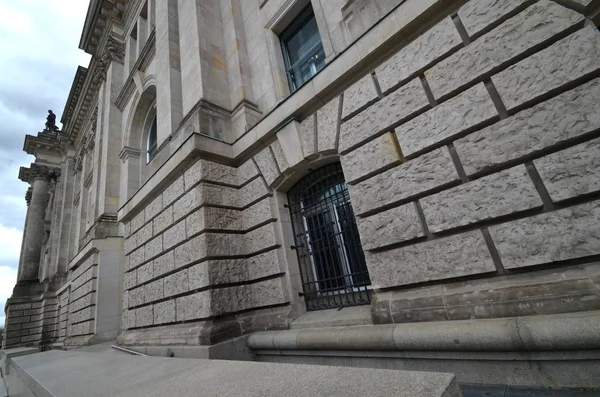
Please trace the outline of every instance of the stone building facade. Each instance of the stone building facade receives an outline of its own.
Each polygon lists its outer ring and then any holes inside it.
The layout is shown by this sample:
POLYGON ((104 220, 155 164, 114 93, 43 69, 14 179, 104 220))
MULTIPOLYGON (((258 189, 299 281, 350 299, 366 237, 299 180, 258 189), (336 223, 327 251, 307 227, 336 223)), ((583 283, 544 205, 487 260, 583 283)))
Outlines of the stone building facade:
MULTIPOLYGON (((259 331, 287 330, 303 318, 311 328, 322 325, 340 309, 347 314, 343 324, 370 324, 364 333, 386 324, 429 323, 451 330, 467 319, 485 340, 487 319, 545 315, 559 323, 565 313, 582 312, 598 319, 600 307, 600 35, 597 26, 598 0, 385 0, 91 0, 79 47, 93 56, 88 68, 79 67, 62 117, 63 129, 25 137, 25 150, 37 159, 18 176, 31 185, 18 282, 7 306, 6 347, 33 344, 74 347, 115 339, 124 347, 205 349, 259 331)), ((578 349, 599 349, 593 336, 578 349)), ((320 348, 335 350, 335 342, 324 339, 320 348)))

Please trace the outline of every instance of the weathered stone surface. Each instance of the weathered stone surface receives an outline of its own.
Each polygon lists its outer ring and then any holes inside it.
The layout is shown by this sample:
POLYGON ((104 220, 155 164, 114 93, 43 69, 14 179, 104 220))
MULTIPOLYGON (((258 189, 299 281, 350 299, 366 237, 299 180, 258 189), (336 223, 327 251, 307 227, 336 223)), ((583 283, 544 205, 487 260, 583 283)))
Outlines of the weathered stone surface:
POLYGON ((255 226, 262 223, 274 218, 271 212, 270 202, 269 198, 265 198, 257 203, 243 210, 241 220, 242 222, 241 229, 246 231, 255 226))
POLYGON ((537 53, 510 67, 504 71, 491 78, 505 106, 510 110, 526 102, 542 96, 550 91, 600 69, 600 63, 598 57, 600 50, 600 32, 591 26, 587 26, 582 29, 559 41, 548 48, 537 53))
POLYGON ((188 276, 188 269, 183 270, 168 276, 164 277, 164 296, 169 297, 174 295, 178 295, 189 291, 188 276))
POLYGON ((397 249, 378 253, 366 253, 367 264, 372 283, 374 288, 385 288, 476 274, 495 271, 494 265, 480 230, 426 242, 397 249))
POLYGON ((434 233, 512 214, 542 206, 543 204, 539 195, 523 164, 505 171, 484 177, 422 199, 421 203, 429 229, 434 233))
POLYGON ((372 75, 369 73, 351 86, 344 92, 344 98, 342 114, 342 118, 346 118, 361 108, 374 101, 378 98, 378 95, 372 75))
POLYGON ((517 268, 544 264, 559 261, 600 254, 600 202, 596 202, 585 204, 491 227, 490 232, 498 250, 505 268, 517 268))
POLYGON ((336 141, 337 139, 338 125, 340 116, 339 106, 340 108, 340 97, 336 97, 320 109, 317 112, 317 135, 318 151, 321 153, 333 152, 337 151, 336 141))
POLYGON ((261 199, 270 195, 269 190, 262 179, 263 178, 256 178, 251 182, 246 185, 239 190, 237 204, 238 206, 243 208, 261 199))
POLYGON ((129 307, 135 307, 144 304, 145 296, 145 289, 143 286, 137 288, 130 291, 129 292, 129 307))
POLYGON ((548 0, 542 0, 506 21, 495 29, 485 34, 469 45, 450 56, 424 73, 435 97, 440 98, 457 90, 471 81, 479 78, 515 58, 534 46, 540 44, 583 20, 582 15, 548 0))
POLYGON ((77 312, 71 313, 69 316, 69 321, 72 323, 77 323, 85 321, 93 320, 94 318, 95 307, 88 307, 77 312))
POLYGON ((122 317, 123 321, 123 326, 125 329, 129 329, 135 327, 135 310, 124 310, 123 313, 122 317))
POLYGON ((87 295, 76 301, 72 300, 69 305, 69 310, 70 312, 74 312, 83 308, 90 305, 94 304, 95 300, 95 293, 92 293, 87 295))
POLYGON ((210 317, 210 309, 211 291, 204 291, 186 296, 181 297, 176 299, 177 317, 177 321, 183 321, 210 317))
POLYGON ((154 277, 158 277, 173 270, 175 268, 174 259, 174 251, 168 251, 168 252, 156 258, 152 261, 153 267, 154 277))
POLYGON ((163 233, 163 246, 164 250, 168 250, 170 248, 186 239, 186 224, 185 220, 181 220, 181 221, 174 225, 163 233))
POLYGON ((162 199, 162 194, 160 194, 150 202, 145 208, 145 216, 146 222, 150 221, 153 217, 157 215, 163 208, 162 199))
MULTIPOLYGON (((273 247, 278 244, 275 238, 274 227, 274 223, 270 223, 259 228, 247 233, 243 235, 244 239, 244 243, 245 249, 243 253, 249 255, 268 248, 273 247)), ((240 236, 238 235, 232 235, 235 236, 240 236)))
POLYGON ((162 299, 164 296, 163 279, 158 280, 145 285, 145 302, 148 303, 156 301, 162 299))
POLYGON ((175 248, 174 253, 175 268, 179 268, 197 260, 199 260, 205 257, 207 248, 206 241, 206 234, 203 234, 191 239, 185 243, 175 248))
MULTIPOLYGON (((70 325, 70 336, 85 335, 89 334, 94 332, 93 331, 94 321, 90 321, 81 323, 78 324, 70 325)), ((26 341, 25 338, 28 338, 28 340, 33 340, 37 339, 33 337, 25 337, 21 339, 24 343, 26 341)))
MULTIPOLYGON (((180 199, 173 204, 173 212, 174 222, 189 214, 201 205, 218 205, 235 207, 237 204, 237 189, 205 183, 201 183, 195 187, 180 199)), ((254 186, 254 180, 239 191, 247 191, 250 186, 254 186)))
POLYGON ((160 214, 152 221, 153 233, 154 235, 158 235, 165 229, 173 224, 173 207, 169 206, 160 214))
POLYGON ((153 236, 153 229, 152 222, 148 223, 139 230, 135 235, 136 245, 137 246, 141 246, 143 245, 150 240, 153 236))
POLYGON ((282 148, 281 144, 279 140, 275 140, 271 146, 271 148, 275 157, 276 162, 279 169, 282 173, 288 170, 290 167, 287 160, 282 148))
POLYGON ((345 178, 347 183, 351 183, 355 180, 377 171, 396 162, 400 162, 400 157, 392 133, 387 133, 344 155, 340 157, 343 169, 345 178))
POLYGON ((192 290, 204 288, 210 284, 209 272, 208 267, 210 261, 205 261, 188 268, 189 289, 192 290))
POLYGON ((163 244, 162 240, 164 236, 160 235, 159 236, 148 242, 144 247, 144 254, 145 260, 148 260, 158 255, 163 252, 163 244))
POLYGON ((205 221, 204 220, 206 229, 221 230, 242 230, 241 212, 238 210, 227 209, 211 207, 205 207, 201 209, 204 211, 205 221))
POLYGON ((462 44, 462 40, 451 18, 449 16, 401 50, 376 70, 376 75, 382 91, 386 92, 397 84, 412 76, 417 72, 457 48, 462 44))
POLYGON ((251 179, 260 174, 254 162, 250 159, 245 162, 239 167, 237 169, 237 186, 241 186, 248 182, 251 179))
POLYGON ((123 288, 127 290, 132 288, 137 285, 136 271, 132 271, 134 272, 124 273, 124 277, 123 288))
POLYGON ((469 36, 473 37, 478 34, 492 24, 512 13, 533 3, 531 0, 472 0, 458 10, 458 15, 469 36))
POLYGON ((411 81, 396 91, 392 93, 380 101, 371 106, 341 125, 340 136, 339 149, 342 153, 354 147, 378 133, 387 129, 391 129, 395 124, 414 113, 422 110, 429 106, 429 102, 419 79, 418 78, 411 81))
POLYGON ((357 224, 360 234, 362 249, 369 250, 413 239, 424 235, 419 218, 413 202, 405 205, 388 210, 370 217, 357 219, 357 224))
POLYGON ((142 211, 139 213, 131 220, 130 225, 130 229, 131 233, 134 233, 145 224, 145 215, 144 211, 142 211))
POLYGON ((277 255, 275 250, 270 251, 241 260, 222 260, 208 261, 208 271, 210 274, 210 281, 211 285, 238 283, 244 281, 249 281, 262 278, 276 274, 281 272, 277 255))
POLYGON ((526 110, 518 113, 511 117, 484 129, 457 140, 454 144, 467 174, 472 174, 509 161, 518 159, 541 150, 545 148, 600 128, 600 113, 597 109, 600 102, 600 80, 597 79, 526 110))
POLYGON ((357 184, 348 186, 355 214, 359 215, 386 205, 405 199, 459 179, 449 153, 446 148, 441 148, 400 165, 357 184))
POLYGON ((534 163, 553 201, 559 201, 600 190, 600 137, 590 141, 534 161, 534 163))
POLYGON ((163 324, 168 323, 175 322, 176 318, 175 300, 170 300, 168 301, 161 302, 154 305, 154 324, 163 324))
MULTIPOLYGON (((301 122, 298 127, 298 132, 302 147, 302 151, 305 158, 313 158, 316 154, 317 147, 316 146, 316 134, 315 115, 311 115, 301 122)), ((266 182, 270 185, 268 181, 266 182)))
POLYGON ((275 160, 271 152, 268 147, 267 147, 253 157, 260 170, 267 184, 270 185, 274 183, 279 177, 281 175, 278 168, 275 160))
POLYGON ((184 193, 184 183, 183 176, 179 176, 169 187, 167 187, 163 193, 163 205, 166 207, 172 203, 180 196, 184 193))
POLYGON ((136 309, 136 315, 135 313, 136 323, 136 327, 149 326, 153 324, 153 305, 146 306, 136 309))
POLYGON ((213 315, 218 315, 250 309, 265 306, 284 303, 286 301, 281 280, 280 278, 276 278, 252 284, 212 290, 211 311, 213 315))
POLYGON ((187 190, 202 180, 205 181, 212 181, 229 184, 233 186, 237 185, 238 174, 236 168, 231 167, 206 160, 200 160, 187 169, 184 174, 184 179, 185 189, 187 190))
POLYGON ((404 156, 408 156, 456 137, 468 129, 490 120, 498 115, 494 105, 483 83, 481 83, 472 88, 398 127, 396 133, 404 156))

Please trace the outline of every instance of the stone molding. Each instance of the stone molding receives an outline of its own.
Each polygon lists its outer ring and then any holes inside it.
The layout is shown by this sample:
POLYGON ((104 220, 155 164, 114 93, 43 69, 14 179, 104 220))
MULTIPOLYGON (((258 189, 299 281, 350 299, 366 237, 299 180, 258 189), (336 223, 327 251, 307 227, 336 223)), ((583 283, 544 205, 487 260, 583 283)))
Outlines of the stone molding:
POLYGON ((120 40, 112 36, 108 36, 103 53, 97 58, 97 62, 92 81, 97 84, 98 84, 105 80, 107 71, 112 61, 117 61, 123 63, 125 55, 125 44, 120 40))
POLYGON ((128 146, 124 146, 119 154, 119 159, 123 162, 131 158, 136 159, 140 158, 142 152, 138 149, 133 148, 128 146))
POLYGON ((32 187, 29 187, 25 194, 25 198, 27 205, 29 205, 31 201, 32 195, 32 187))

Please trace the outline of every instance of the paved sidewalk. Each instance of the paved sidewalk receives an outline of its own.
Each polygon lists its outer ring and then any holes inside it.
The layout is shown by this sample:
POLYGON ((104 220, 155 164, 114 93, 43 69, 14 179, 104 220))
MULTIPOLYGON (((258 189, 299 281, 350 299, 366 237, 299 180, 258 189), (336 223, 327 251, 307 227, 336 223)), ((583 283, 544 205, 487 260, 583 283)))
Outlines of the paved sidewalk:
POLYGON ((596 396, 600 397, 600 389, 590 390, 583 390, 579 391, 575 390, 534 389, 530 389, 510 387, 493 387, 477 386, 461 385, 461 390, 463 394, 463 397, 596 397, 596 396))

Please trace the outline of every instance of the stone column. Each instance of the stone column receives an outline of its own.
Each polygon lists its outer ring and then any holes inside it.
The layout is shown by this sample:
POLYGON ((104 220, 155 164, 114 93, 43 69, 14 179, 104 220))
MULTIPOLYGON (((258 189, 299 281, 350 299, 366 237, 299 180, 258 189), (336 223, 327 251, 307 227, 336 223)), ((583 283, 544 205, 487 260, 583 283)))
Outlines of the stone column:
POLYGON ((19 265, 18 282, 34 281, 38 281, 39 268, 40 262, 41 246, 45 232, 44 227, 46 209, 48 197, 49 182, 51 177, 55 175, 57 171, 44 166, 32 164, 30 171, 30 182, 32 186, 31 199, 28 210, 26 229, 24 236, 22 259, 19 265))

